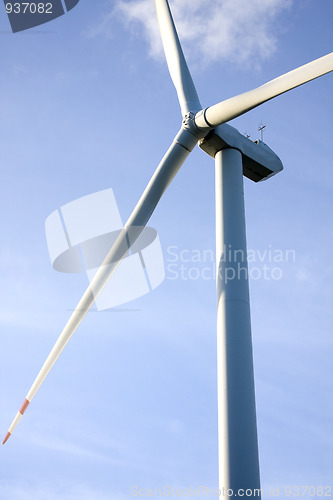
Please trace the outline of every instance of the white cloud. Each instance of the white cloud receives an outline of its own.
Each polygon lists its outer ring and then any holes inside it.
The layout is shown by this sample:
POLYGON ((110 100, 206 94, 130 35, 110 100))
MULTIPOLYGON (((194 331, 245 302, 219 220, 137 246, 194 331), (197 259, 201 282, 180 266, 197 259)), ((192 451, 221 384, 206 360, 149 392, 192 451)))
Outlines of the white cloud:
MULTIPOLYGON (((277 16, 292 5, 292 0, 208 0, 203 4, 202 0, 172 0, 171 6, 184 49, 189 58, 203 65, 219 60, 233 61, 237 64, 244 64, 250 58, 254 58, 256 64, 270 56, 276 50, 277 42, 277 31, 274 27, 277 16)), ((162 54, 162 47, 158 30, 153 0, 116 0, 112 13, 107 13, 102 22, 94 29, 93 33, 107 35, 112 32, 111 23, 115 15, 128 27, 132 30, 136 30, 139 25, 143 30, 149 44, 150 55, 155 58, 159 58, 162 54)))

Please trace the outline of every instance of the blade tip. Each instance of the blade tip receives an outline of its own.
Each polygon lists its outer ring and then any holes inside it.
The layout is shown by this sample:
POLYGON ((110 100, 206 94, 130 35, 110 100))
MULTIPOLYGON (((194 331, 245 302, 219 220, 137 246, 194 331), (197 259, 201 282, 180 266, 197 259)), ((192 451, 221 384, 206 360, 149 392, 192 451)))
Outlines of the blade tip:
POLYGON ((8 440, 11 435, 10 431, 9 433, 8 431, 2 443, 3 446, 8 440))

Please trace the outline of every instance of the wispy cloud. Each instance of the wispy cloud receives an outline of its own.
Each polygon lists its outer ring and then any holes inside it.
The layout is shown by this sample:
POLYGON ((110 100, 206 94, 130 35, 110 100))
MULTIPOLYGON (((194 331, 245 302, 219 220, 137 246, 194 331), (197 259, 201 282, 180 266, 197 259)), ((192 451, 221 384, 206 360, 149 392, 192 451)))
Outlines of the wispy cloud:
POLYGON ((73 456, 77 462, 88 463, 97 463, 109 467, 120 467, 141 469, 144 454, 133 452, 133 439, 130 444, 127 439, 122 440, 115 436, 111 429, 96 430, 95 425, 88 420, 82 420, 82 422, 73 421, 68 414, 62 416, 53 417, 47 410, 40 418, 35 420, 30 431, 24 438, 27 444, 31 447, 39 448, 58 456, 67 457, 73 456))
MULTIPOLYGON (((227 0, 207 0, 203 8, 203 0, 175 0, 170 3, 182 42, 189 58, 201 64, 207 65, 218 60, 226 60, 241 64, 255 57, 256 64, 267 58, 277 49, 277 30, 275 26, 275 21, 280 14, 291 6, 293 0, 227 0)), ((92 35, 101 35, 108 36, 112 31, 111 24, 116 16, 118 18, 135 34, 138 27, 142 29, 149 45, 150 55, 158 60, 162 54, 162 47, 158 30, 153 0, 116 0, 114 5, 99 23, 91 32, 92 35)))
POLYGON ((40 437, 40 436, 35 435, 31 438, 31 442, 36 446, 47 449, 49 451, 61 453, 63 455, 72 455, 77 457, 81 460, 90 460, 96 462, 96 461, 113 466, 126 466, 127 462, 122 459, 110 457, 105 451, 95 450, 88 446, 81 445, 69 440, 66 441, 58 437, 51 437, 45 438, 45 436, 40 437))

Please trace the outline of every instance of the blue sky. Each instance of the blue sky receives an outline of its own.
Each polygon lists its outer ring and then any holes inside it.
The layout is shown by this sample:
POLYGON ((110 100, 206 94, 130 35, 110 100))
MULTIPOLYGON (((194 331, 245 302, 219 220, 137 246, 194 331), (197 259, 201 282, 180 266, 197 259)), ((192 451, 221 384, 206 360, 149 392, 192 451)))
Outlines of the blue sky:
MULTIPOLYGON (((180 115, 176 95, 160 50, 151 9, 153 1, 82 1, 70 13, 42 27, 12 35, 3 4, 0 8, 1 75, 0 82, 1 138, 1 277, 1 402, 0 427, 4 434, 55 341, 88 283, 85 276, 56 273, 50 264, 44 232, 45 218, 59 206, 83 196, 112 186, 123 220, 127 218, 179 127, 180 115)), ((137 311, 89 313, 55 366, 8 443, 0 451, 0 499, 46 500, 127 499, 134 484, 143 488, 217 486, 217 441, 215 280, 169 279, 170 247, 190 251, 214 250, 214 162, 196 148, 169 188, 150 222, 158 230, 165 258, 167 280, 153 292, 128 305, 137 311)), ((275 99, 231 123, 256 140, 259 121, 267 125, 263 140, 283 159, 284 172, 260 185, 245 180, 248 247, 256 252, 293 250, 296 259, 278 264, 283 278, 250 281, 261 475, 264 492, 271 487, 294 485, 332 486, 333 454, 332 421, 333 416, 332 261, 332 196, 333 182, 331 148, 333 98, 331 74, 275 99)), ((199 1, 174 0, 175 15, 202 105, 206 106, 257 86, 281 74, 333 50, 331 0, 207 1, 207 12, 199 1)), ((186 262, 186 268, 202 269, 208 262, 186 262)))

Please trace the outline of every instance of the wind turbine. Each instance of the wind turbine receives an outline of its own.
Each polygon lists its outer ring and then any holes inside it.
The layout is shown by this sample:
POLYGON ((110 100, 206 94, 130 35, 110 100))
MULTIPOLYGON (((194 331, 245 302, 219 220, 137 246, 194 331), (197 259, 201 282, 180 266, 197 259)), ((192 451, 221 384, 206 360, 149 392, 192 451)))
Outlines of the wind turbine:
POLYGON ((217 332, 218 387, 219 475, 220 489, 226 491, 229 496, 241 489, 260 489, 258 450, 248 280, 243 185, 243 174, 255 182, 267 179, 282 170, 282 164, 276 154, 262 142, 254 143, 225 122, 241 115, 275 97, 333 70, 333 52, 271 81, 260 87, 207 108, 202 108, 182 50, 167 0, 154 0, 165 53, 171 77, 176 88, 182 115, 182 123, 179 131, 148 184, 143 194, 124 227, 68 321, 35 380, 2 443, 7 441, 55 362, 94 302, 146 225, 164 192, 196 144, 215 159, 216 185, 217 332))

